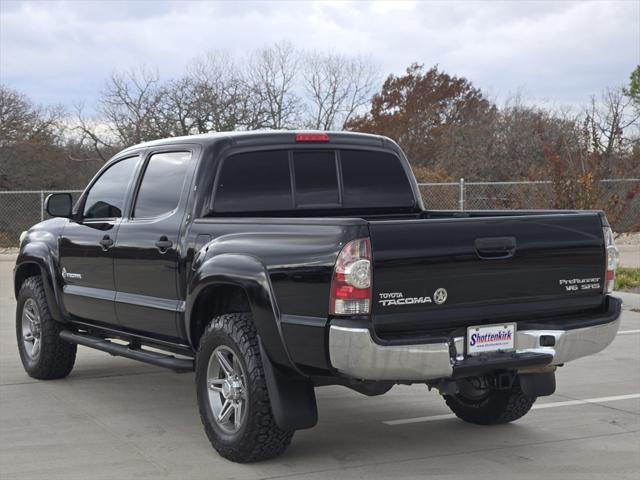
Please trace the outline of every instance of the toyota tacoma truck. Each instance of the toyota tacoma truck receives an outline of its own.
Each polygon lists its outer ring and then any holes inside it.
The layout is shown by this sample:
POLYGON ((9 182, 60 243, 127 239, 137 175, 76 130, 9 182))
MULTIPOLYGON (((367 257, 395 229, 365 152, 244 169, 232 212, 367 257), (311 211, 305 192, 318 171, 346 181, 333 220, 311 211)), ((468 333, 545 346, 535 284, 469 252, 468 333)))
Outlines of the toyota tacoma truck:
POLYGON ((17 344, 26 373, 37 379, 59 379, 71 373, 79 345, 182 372, 195 371, 197 402, 206 434, 219 455, 241 463, 278 456, 289 446, 295 431, 317 424, 316 387, 339 384, 366 395, 382 395, 396 384, 422 384, 438 390, 451 410, 464 421, 485 425, 508 423, 525 415, 538 397, 554 393, 556 367, 602 350, 612 342, 618 329, 621 301, 611 294, 618 255, 606 217, 601 211, 442 211, 426 208, 406 157, 396 143, 385 137, 354 133, 274 131, 221 133, 160 140, 128 148, 106 163, 73 206, 70 194, 58 193, 48 196, 45 207, 51 217, 23 233, 14 273, 17 344))

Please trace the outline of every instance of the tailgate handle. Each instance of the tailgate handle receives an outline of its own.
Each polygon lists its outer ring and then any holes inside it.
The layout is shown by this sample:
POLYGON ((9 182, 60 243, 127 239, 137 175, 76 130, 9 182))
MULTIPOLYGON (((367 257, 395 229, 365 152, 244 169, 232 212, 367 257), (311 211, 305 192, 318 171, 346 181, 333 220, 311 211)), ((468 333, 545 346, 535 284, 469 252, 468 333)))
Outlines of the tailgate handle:
POLYGON ((488 237, 484 238, 479 238, 475 240, 475 246, 478 256, 483 259, 503 259, 512 257, 515 253, 516 247, 516 241, 515 237, 488 237))

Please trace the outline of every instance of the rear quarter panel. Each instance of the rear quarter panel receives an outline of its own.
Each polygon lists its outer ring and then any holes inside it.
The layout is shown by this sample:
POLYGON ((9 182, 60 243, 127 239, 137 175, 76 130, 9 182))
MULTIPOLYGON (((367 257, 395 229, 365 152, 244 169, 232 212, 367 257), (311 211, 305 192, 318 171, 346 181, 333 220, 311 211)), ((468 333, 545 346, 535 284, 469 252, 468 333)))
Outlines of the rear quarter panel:
MULTIPOLYGON (((345 243, 355 238, 368 236, 367 223, 362 219, 258 218, 240 219, 201 219, 194 222, 191 237, 194 243, 190 246, 191 256, 186 271, 196 272, 200 264, 227 254, 250 256, 260 261, 270 281, 273 310, 273 319, 278 329, 281 341, 285 346, 290 360, 301 368, 310 371, 328 370, 326 354, 326 326, 328 321, 329 293, 333 269, 337 256, 345 243)), ((234 272, 233 265, 229 265, 230 277, 240 272, 234 272)), ((244 280, 238 277, 238 284, 244 280)))

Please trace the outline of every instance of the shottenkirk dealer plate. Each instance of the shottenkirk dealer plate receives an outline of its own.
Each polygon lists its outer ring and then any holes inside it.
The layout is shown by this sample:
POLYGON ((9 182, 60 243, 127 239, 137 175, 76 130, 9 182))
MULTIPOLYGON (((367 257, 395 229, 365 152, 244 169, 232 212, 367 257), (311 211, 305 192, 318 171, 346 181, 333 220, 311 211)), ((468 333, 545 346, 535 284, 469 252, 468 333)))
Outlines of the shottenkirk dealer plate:
POLYGON ((505 323, 492 325, 474 326, 467 328, 467 337, 466 339, 467 355, 475 355, 492 352, 514 350, 514 342, 516 330, 516 323, 505 323))

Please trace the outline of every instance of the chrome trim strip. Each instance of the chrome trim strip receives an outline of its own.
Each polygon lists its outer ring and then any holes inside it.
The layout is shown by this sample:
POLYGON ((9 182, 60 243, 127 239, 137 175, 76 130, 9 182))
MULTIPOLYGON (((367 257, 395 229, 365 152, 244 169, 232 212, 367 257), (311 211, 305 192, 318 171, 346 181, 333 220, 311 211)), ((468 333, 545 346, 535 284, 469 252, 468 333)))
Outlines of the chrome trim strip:
POLYGON ((121 303, 149 308, 171 311, 175 312, 178 311, 184 312, 185 306, 185 302, 172 299, 167 299, 123 292, 116 292, 115 299, 116 303, 121 303))
POLYGON ((67 284, 63 286, 63 293, 71 295, 86 297, 109 301, 114 301, 116 291, 110 290, 79 286, 77 285, 67 284))
POLYGON ((63 292, 66 294, 116 302, 126 304, 181 313, 185 311, 186 306, 186 302, 178 300, 160 298, 123 292, 116 292, 111 290, 86 287, 68 284, 63 287, 63 292))

